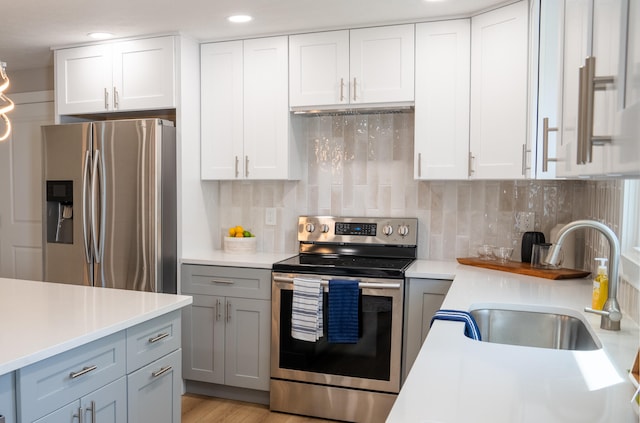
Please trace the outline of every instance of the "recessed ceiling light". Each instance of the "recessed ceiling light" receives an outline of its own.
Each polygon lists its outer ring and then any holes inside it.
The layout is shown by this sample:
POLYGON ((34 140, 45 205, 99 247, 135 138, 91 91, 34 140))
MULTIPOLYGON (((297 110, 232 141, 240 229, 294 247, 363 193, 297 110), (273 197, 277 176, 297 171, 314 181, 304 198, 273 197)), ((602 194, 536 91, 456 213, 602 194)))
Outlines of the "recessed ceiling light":
POLYGON ((104 32, 93 32, 86 34, 90 37, 96 39, 108 39, 113 37, 114 36, 112 33, 104 32))
POLYGON ((228 21, 235 23, 243 23, 251 21, 253 19, 251 16, 247 15, 235 15, 227 17, 228 21))

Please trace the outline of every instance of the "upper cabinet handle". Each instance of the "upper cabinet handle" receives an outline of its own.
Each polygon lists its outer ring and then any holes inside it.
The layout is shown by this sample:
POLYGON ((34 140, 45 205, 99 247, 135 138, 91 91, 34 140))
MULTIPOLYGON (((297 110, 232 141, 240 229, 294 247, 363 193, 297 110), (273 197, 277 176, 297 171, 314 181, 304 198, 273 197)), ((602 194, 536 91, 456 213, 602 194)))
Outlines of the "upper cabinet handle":
POLYGON ((118 109, 119 107, 119 95, 116 87, 114 85, 113 89, 114 95, 114 109, 118 109))
POLYGON ((357 84, 356 77, 354 77, 353 80, 353 98, 354 102, 357 101, 357 84))
POLYGON ((107 88, 104 88, 104 106, 105 110, 108 110, 109 108, 109 93, 107 88))
POLYGON ((341 78, 340 81, 340 97, 339 101, 342 102, 344 101, 344 78, 341 78))
POLYGON ((555 158, 549 158, 548 153, 549 155, 548 148, 548 138, 549 132, 557 132, 559 128, 555 127, 549 127, 549 118, 543 118, 543 156, 542 171, 547 173, 548 169, 548 162, 555 162, 558 160, 555 158))

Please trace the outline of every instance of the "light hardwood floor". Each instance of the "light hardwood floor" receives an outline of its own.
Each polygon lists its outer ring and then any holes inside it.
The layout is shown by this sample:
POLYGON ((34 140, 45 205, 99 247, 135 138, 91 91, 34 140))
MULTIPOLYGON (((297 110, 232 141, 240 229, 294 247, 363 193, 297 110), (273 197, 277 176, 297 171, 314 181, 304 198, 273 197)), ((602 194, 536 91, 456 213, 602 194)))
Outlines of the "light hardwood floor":
POLYGON ((182 398, 182 423, 206 423, 210 422, 215 423, 321 423, 330 421, 275 412, 271 412, 267 405, 255 404, 192 394, 185 394, 182 398))

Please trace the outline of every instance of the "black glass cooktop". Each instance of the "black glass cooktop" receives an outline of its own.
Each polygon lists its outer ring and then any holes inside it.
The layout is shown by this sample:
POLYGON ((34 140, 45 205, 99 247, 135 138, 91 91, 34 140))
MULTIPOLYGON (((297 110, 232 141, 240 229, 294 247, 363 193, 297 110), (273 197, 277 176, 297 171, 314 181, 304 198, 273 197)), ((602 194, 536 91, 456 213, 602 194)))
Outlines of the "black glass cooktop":
POLYGON ((278 262, 273 265, 273 270, 279 272, 345 276, 373 277, 400 278, 404 278, 404 272, 415 259, 413 258, 405 258, 369 257, 344 255, 300 254, 288 259, 278 262))

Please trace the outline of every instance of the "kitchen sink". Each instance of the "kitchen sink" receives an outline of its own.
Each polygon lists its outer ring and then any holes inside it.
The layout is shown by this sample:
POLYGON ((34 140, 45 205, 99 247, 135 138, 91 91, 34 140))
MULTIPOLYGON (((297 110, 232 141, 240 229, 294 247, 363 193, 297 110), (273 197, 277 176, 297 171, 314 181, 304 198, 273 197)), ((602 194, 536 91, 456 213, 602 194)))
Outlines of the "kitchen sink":
POLYGON ((476 321, 481 333, 481 337, 484 342, 553 349, 586 351, 601 349, 601 344, 589 326, 577 312, 567 309, 519 306, 500 306, 481 307, 471 310, 470 313, 476 321))

